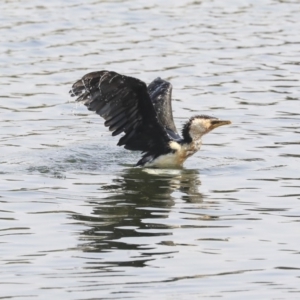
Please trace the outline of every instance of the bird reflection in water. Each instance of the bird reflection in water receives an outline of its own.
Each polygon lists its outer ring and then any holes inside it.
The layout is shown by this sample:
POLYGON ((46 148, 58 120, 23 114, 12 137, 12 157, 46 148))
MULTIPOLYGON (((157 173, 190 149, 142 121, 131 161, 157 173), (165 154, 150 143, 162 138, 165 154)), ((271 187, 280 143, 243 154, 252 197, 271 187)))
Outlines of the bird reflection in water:
MULTIPOLYGON (((163 224, 159 224, 159 219, 163 219, 167 218, 172 208, 180 198, 185 202, 201 203, 203 198, 198 189, 201 184, 197 170, 172 170, 138 169, 127 169, 120 176, 113 180, 112 184, 101 187, 103 194, 110 194, 106 197, 89 200, 89 204, 94 206, 92 214, 88 216, 77 214, 72 217, 84 223, 90 229, 82 231, 80 239, 83 242, 81 248, 86 252, 94 252, 113 251, 113 249, 126 250, 148 249, 145 242, 141 237, 146 237, 168 235, 172 234, 170 230, 173 227, 163 224), (124 242, 124 238, 134 238, 134 243, 128 242, 124 242), (155 219, 155 223, 150 221, 155 219), (144 245, 140 244, 139 239, 144 245), (176 196, 172 195, 176 192, 176 196)), ((129 262, 131 266, 141 266, 150 259, 148 257, 144 260, 136 260, 129 262)))

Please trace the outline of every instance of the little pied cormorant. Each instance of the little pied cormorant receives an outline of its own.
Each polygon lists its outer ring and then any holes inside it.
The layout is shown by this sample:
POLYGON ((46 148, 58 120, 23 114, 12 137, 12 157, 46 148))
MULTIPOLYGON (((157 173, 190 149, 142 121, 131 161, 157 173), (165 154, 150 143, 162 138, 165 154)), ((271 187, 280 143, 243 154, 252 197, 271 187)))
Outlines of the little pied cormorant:
POLYGON ((142 81, 132 77, 121 75, 115 72, 103 71, 89 73, 73 84, 70 94, 78 97, 76 101, 81 102, 90 110, 95 112, 106 120, 104 124, 111 131, 113 136, 124 133, 123 137, 119 140, 118 145, 130 150, 142 151, 143 157, 138 161, 137 166, 158 167, 162 168, 167 167, 182 167, 184 161, 200 149, 202 136, 217 127, 231 123, 231 122, 204 115, 193 116, 183 127, 182 132, 182 138, 178 133, 173 120, 171 101, 172 85, 167 81, 158 78, 151 82, 148 86, 142 81))

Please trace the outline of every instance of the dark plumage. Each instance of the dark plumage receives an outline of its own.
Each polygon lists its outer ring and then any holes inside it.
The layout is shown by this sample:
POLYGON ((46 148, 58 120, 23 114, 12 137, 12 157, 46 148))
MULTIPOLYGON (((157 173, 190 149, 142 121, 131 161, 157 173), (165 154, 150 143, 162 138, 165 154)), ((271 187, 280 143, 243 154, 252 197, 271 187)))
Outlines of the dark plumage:
POLYGON ((147 87, 145 83, 135 78, 118 74, 118 73, 110 71, 100 71, 87 74, 81 79, 74 83, 70 92, 71 96, 76 96, 78 102, 83 102, 88 109, 95 112, 105 119, 104 125, 108 127, 112 131, 112 135, 124 134, 119 140, 118 145, 130 150, 140 151, 144 153, 142 159, 136 165, 145 165, 162 167, 177 166, 181 166, 184 160, 199 149, 201 144, 201 136, 210 130, 209 125, 216 121, 219 125, 229 124, 229 121, 221 121, 215 118, 204 116, 197 116, 190 119, 184 126, 182 131, 183 139, 178 133, 173 120, 171 101, 172 91, 172 85, 168 82, 159 78, 156 79, 147 87), (194 135, 199 126, 199 138, 194 135), (160 159, 165 156, 167 160, 160 159))

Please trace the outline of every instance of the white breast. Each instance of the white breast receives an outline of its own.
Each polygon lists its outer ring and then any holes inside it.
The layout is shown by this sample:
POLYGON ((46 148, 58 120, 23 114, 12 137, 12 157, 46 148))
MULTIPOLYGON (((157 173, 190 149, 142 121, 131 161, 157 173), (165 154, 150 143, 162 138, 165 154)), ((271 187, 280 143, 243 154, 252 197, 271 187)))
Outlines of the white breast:
POLYGON ((145 167, 169 168, 180 168, 182 167, 185 160, 199 150, 201 146, 201 140, 199 140, 199 141, 181 145, 177 142, 173 141, 169 143, 170 147, 174 152, 159 156, 151 162, 145 164, 145 167))

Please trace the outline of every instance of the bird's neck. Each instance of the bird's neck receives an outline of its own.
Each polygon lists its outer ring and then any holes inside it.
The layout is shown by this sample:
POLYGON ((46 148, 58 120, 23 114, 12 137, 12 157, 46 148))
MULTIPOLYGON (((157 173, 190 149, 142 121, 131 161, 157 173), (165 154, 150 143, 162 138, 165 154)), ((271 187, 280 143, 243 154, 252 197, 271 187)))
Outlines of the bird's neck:
POLYGON ((194 153, 198 151, 199 150, 200 150, 202 143, 201 137, 197 139, 194 139, 190 142, 186 143, 187 142, 183 142, 182 146, 182 150, 183 149, 188 152, 192 152, 194 153))
POLYGON ((187 135, 183 135, 183 144, 190 145, 188 144, 194 145, 198 145, 199 143, 201 147, 202 140, 202 136, 204 135, 200 134, 193 134, 187 133, 187 135))

